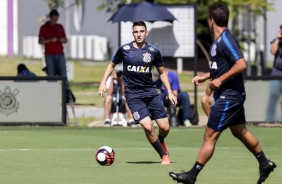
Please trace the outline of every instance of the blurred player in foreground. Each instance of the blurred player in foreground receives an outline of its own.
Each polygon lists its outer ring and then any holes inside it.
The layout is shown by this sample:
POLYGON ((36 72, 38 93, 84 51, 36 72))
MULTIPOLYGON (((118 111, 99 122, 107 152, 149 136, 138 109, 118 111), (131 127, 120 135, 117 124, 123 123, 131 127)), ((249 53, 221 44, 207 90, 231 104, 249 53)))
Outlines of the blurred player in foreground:
POLYGON ((143 21, 134 22, 132 28, 134 41, 121 46, 109 64, 102 79, 97 93, 102 96, 106 88, 105 84, 107 79, 113 71, 116 65, 123 62, 123 81, 125 89, 125 96, 129 107, 133 115, 134 120, 142 126, 145 132, 147 139, 158 153, 161 158, 161 164, 170 164, 169 154, 164 141, 165 137, 168 135, 170 127, 164 105, 161 100, 152 79, 152 75, 151 71, 153 66, 157 69, 160 75, 160 78, 168 91, 168 97, 173 105, 177 105, 177 100, 172 91, 169 83, 167 74, 164 69, 164 64, 159 50, 154 46, 145 41, 148 32, 146 25, 143 21), (152 120, 155 120, 159 128, 159 136, 155 133, 152 120))
POLYGON ((201 76, 195 76, 192 81, 195 85, 201 85, 205 80, 210 79, 210 88, 213 89, 215 102, 211 107, 211 111, 209 117, 207 127, 205 131, 203 143, 194 166, 188 172, 178 173, 170 172, 168 175, 178 182, 188 184, 195 184, 197 176, 212 156, 215 148, 216 143, 223 131, 228 128, 230 129, 234 137, 240 140, 256 158, 259 163, 259 177, 257 184, 264 182, 277 165, 273 161, 268 160, 259 144, 257 138, 247 130, 245 123, 246 123, 244 109, 243 105, 246 97, 242 73, 246 70, 247 66, 245 60, 237 42, 233 36, 227 28, 229 15, 228 7, 222 4, 214 4, 209 9, 209 25, 213 34, 214 41, 211 47, 209 55, 211 63, 211 67, 209 72, 201 76))

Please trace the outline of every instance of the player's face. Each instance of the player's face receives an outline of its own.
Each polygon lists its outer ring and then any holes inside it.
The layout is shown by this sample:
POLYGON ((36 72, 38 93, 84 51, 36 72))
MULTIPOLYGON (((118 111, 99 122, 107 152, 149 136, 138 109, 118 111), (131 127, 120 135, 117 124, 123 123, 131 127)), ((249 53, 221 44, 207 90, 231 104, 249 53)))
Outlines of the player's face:
POLYGON ((50 23, 51 25, 55 25, 57 22, 59 18, 59 16, 54 16, 50 17, 50 23))
POLYGON ((134 39, 136 43, 141 43, 145 42, 146 37, 147 35, 147 31, 145 26, 134 26, 133 29, 133 33, 134 39))

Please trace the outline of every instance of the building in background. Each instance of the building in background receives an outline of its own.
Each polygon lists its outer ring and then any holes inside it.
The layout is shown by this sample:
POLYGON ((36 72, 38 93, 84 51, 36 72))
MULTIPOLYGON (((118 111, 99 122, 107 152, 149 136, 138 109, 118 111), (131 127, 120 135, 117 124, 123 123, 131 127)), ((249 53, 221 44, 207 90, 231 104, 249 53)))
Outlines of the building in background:
MULTIPOLYGON (((98 11, 97 7, 101 4, 102 0, 84 0, 84 8, 76 6, 75 0, 65 0, 64 8, 59 8, 60 17, 59 21, 65 28, 66 33, 68 37, 68 42, 65 46, 65 53, 68 58, 78 59, 101 60, 107 59, 112 55, 111 50, 116 50, 118 47, 118 25, 107 22, 111 14, 104 11, 98 11)), ((11 57, 17 55, 25 57, 40 58, 42 57, 42 50, 37 41, 38 34, 40 25, 44 22, 46 15, 50 12, 46 0, 0 0, 0 15, 3 19, 0 23, 0 37, 1 41, 0 46, 0 55, 9 56, 11 57)))

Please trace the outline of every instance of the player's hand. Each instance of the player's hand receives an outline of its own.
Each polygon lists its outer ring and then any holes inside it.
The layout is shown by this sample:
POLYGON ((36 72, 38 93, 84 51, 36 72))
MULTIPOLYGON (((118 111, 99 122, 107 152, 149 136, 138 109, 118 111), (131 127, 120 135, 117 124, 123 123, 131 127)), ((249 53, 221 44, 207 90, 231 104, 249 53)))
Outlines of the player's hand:
POLYGON ((218 79, 211 80, 210 83, 210 87, 212 90, 216 90, 219 89, 222 83, 222 81, 221 80, 217 78, 218 79))
POLYGON ((192 83, 196 84, 198 86, 202 85, 205 80, 200 76, 196 76, 192 79, 192 83))
POLYGON ((56 42, 57 40, 57 38, 55 37, 51 39, 51 42, 56 42))
POLYGON ((178 105, 177 104, 177 98, 171 91, 169 94, 168 92, 168 97, 171 102, 173 105, 174 106, 178 105))
POLYGON ((59 40, 61 43, 65 43, 66 39, 63 37, 61 38, 59 38, 59 40))
POLYGON ((103 97, 104 93, 106 90, 106 84, 102 82, 101 82, 99 87, 98 90, 98 95, 102 97, 103 97))

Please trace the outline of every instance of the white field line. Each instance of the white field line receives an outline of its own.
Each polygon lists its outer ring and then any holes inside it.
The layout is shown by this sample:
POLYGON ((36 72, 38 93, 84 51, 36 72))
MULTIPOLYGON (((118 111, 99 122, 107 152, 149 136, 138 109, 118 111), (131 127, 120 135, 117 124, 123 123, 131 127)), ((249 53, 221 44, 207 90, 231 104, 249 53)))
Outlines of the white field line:
MULTIPOLYGON (((5 152, 22 151, 94 151, 98 149, 94 148, 6 148, 8 149, 3 148, 5 149, 0 149, 0 152, 5 152)), ((171 150, 197 150, 201 148, 197 147, 172 147, 168 149, 171 150)), ((149 147, 147 148, 116 148, 113 150, 122 150, 120 151, 127 150, 150 150, 153 148, 149 147)), ((229 149, 235 150, 244 149, 241 147, 219 147, 215 149, 227 150, 231 150, 229 149)))

